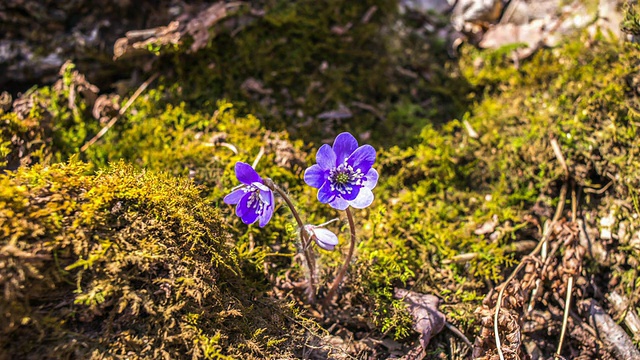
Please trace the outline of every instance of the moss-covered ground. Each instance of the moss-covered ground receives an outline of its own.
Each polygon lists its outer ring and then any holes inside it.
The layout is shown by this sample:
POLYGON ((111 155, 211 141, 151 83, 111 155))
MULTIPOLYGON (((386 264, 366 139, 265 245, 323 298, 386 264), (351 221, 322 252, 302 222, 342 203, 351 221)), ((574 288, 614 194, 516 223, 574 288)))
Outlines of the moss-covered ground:
POLYGON ((188 180, 136 170, 132 166, 116 163, 107 170, 93 173, 87 164, 73 160, 69 163, 26 168, 1 176, 2 190, 0 195, 3 242, 0 253, 3 294, 1 320, 3 336, 0 345, 6 358, 120 358, 124 357, 163 358, 292 357, 300 350, 305 331, 302 320, 287 303, 262 296, 264 285, 254 279, 243 263, 253 261, 235 248, 217 209, 201 197, 201 190, 188 180))
MULTIPOLYGON (((483 334, 482 303, 536 244, 562 198, 566 203, 560 220, 570 228, 579 218, 607 251, 607 261, 585 257, 576 273, 576 302, 616 291, 629 298, 628 311, 639 310, 640 225, 638 196, 640 147, 635 139, 640 113, 640 46, 599 35, 579 34, 553 49, 542 49, 515 67, 507 50, 479 51, 465 44, 456 60, 447 55, 446 44, 426 28, 443 26, 442 18, 399 16, 394 1, 335 2, 273 2, 264 5, 265 15, 236 32, 217 33, 206 48, 192 54, 180 48, 160 51, 156 66, 160 76, 101 139, 82 153, 79 148, 104 126, 91 115, 91 96, 83 96, 74 67, 68 67, 54 87, 33 87, 11 111, 0 115, 0 152, 5 173, 0 179, 0 262, 2 349, 16 358, 66 357, 215 358, 233 357, 280 358, 309 356, 332 357, 385 358, 400 348, 404 353, 418 339, 403 301, 392 297, 396 286, 439 296, 446 319, 473 341, 483 334), (281 203, 268 227, 245 226, 221 200, 237 183, 232 170, 236 161, 257 162, 256 171, 273 179, 291 195, 311 223, 320 223, 340 215, 315 200, 315 190, 305 186, 301 174, 314 161, 315 147, 346 130, 378 148, 377 168, 381 175, 371 208, 356 211, 359 241, 354 260, 334 306, 323 312, 305 302, 303 291, 294 285, 305 278, 298 256, 295 222, 281 203), (318 351, 319 326, 324 327, 324 335, 340 337, 361 345, 318 351), (350 117, 318 115, 343 106, 350 108, 350 117), (614 219, 604 227, 614 235, 602 236, 602 218, 614 219), (362 16, 375 6, 376 11, 365 22, 362 16), (566 170, 553 148, 557 142, 566 170)), ((533 342, 545 354, 554 354, 563 315, 553 311, 566 288, 561 276, 540 277, 545 295, 535 309, 552 309, 547 329, 525 333, 523 342, 533 342)), ((346 221, 330 227, 341 234, 337 252, 320 252, 320 296, 326 291, 348 247, 346 221)), ((445 330, 427 348, 427 358, 464 358, 472 353, 459 338, 445 330)), ((607 350, 587 345, 576 335, 567 339, 566 354, 608 358, 607 350)), ((565 242, 554 255, 562 263, 573 245, 565 242)), ((562 230, 553 231, 552 240, 561 245, 562 230)))

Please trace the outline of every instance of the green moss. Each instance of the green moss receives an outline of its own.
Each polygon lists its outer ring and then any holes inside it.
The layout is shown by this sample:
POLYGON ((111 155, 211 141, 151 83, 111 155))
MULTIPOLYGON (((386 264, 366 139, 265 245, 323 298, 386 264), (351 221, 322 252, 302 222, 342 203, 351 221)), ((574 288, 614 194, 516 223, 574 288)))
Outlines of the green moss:
MULTIPOLYGON (((86 209, 50 211, 41 220, 46 233, 64 238, 80 229, 91 236, 84 251, 63 250, 76 257, 56 267, 64 288, 77 290, 73 312, 103 311, 125 295, 124 288, 92 285, 101 264, 119 260, 116 219, 146 235, 138 240, 144 256, 130 267, 154 262, 155 256, 170 256, 157 239, 189 236, 191 220, 181 223, 174 219, 192 213, 192 203, 219 206, 221 210, 201 213, 196 222, 230 227, 234 248, 223 245, 218 233, 193 237, 201 246, 185 249, 172 242, 184 261, 194 261, 192 251, 203 251, 211 259, 223 259, 214 269, 228 275, 227 283, 211 280, 211 290, 228 297, 231 284, 262 289, 265 268, 271 278, 285 277, 304 278, 293 257, 296 253, 295 226, 287 210, 280 206, 268 228, 246 227, 220 199, 237 183, 232 169, 236 161, 251 163, 262 153, 256 168, 291 192, 312 223, 320 223, 337 215, 315 201, 315 190, 303 186, 302 172, 312 161, 315 146, 291 139, 289 135, 319 143, 339 129, 366 134, 379 149, 378 167, 381 177, 373 207, 357 212, 359 242, 356 259, 340 292, 347 294, 356 315, 375 314, 370 326, 401 338, 411 334, 411 321, 401 301, 392 298, 394 285, 441 296, 448 319, 471 333, 476 322, 472 313, 488 290, 487 284, 499 282, 522 254, 512 253, 514 241, 538 239, 540 226, 552 213, 564 174, 550 146, 550 139, 558 139, 576 189, 600 189, 615 180, 605 194, 583 193, 584 210, 600 217, 621 201, 615 231, 625 224, 629 236, 609 245, 629 260, 615 274, 629 290, 636 283, 638 250, 633 236, 640 231, 640 224, 633 216, 638 210, 639 148, 636 144, 640 51, 636 45, 582 36, 554 49, 542 49, 515 68, 507 56, 518 44, 489 53, 463 47, 459 63, 439 61, 443 46, 414 32, 395 43, 383 34, 402 32, 390 25, 397 17, 390 1, 346 2, 337 0, 326 6, 310 2, 269 2, 265 16, 233 36, 220 32, 209 47, 191 55, 174 48, 168 56, 176 72, 164 74, 155 89, 147 91, 100 141, 79 156, 97 168, 122 158, 137 168, 169 174, 152 179, 179 183, 189 176, 201 189, 196 196, 192 187, 150 191, 150 195, 118 185, 116 169, 98 176, 76 174, 88 185, 74 186, 44 178, 89 203, 92 194, 106 192, 107 184, 90 193, 103 179, 124 200, 128 216, 110 214, 114 204, 98 199, 95 212, 85 214, 86 209), (373 105, 383 116, 364 109, 345 121, 319 121, 315 115, 343 104, 353 109, 354 102, 373 105), (264 95, 241 86, 250 77, 261 81, 264 95), (359 23, 362 16, 373 4, 380 8, 369 23, 359 23), (493 231, 482 235, 475 231, 495 217, 498 221, 493 231), (341 36, 332 26, 353 25, 341 36), (62 232, 68 221, 78 222, 78 227, 62 232), (158 219, 173 218, 170 230, 158 219), (180 215, 161 212, 176 206, 180 215), (471 137, 467 126, 479 134, 471 137), (232 98, 234 106, 220 98, 232 98), (245 115, 248 109, 258 116, 245 115)), ((262 310, 251 309, 243 297, 230 302, 240 312, 220 310, 219 295, 210 295, 215 312, 186 311, 179 326, 200 357, 249 353, 259 358, 263 349, 285 348, 290 340, 262 320, 262 310), (232 321, 238 317, 249 323, 245 328, 232 321)), ((100 128, 83 117, 86 107, 76 116, 68 105, 69 93, 40 89, 40 110, 28 119, 57 119, 46 148, 52 159, 65 159, 100 128)), ((38 173, 25 170, 4 180, 19 195, 9 209, 25 208, 17 220, 39 212, 28 198, 39 181, 15 183, 16 179, 37 178, 38 173)), ((348 245, 344 223, 332 229, 341 231, 340 252, 322 252, 320 283, 331 280, 348 245)), ((25 135, 23 120, 9 113, 3 120, 25 135)), ((209 274, 193 279, 185 275, 178 285, 200 287, 209 274)), ((121 178, 141 188, 136 176, 152 176, 128 169, 121 178)), ((3 134, 0 152, 15 153, 11 138, 3 134)), ((128 288, 134 292, 151 286, 144 282, 128 288)), ((44 242, 45 254, 53 253, 55 243, 44 242)), ((264 299, 277 314, 285 310, 264 299)), ((20 239, 33 231, 12 235, 20 239)))
POLYGON ((624 10, 624 18, 620 26, 621 30, 626 33, 637 36, 640 35, 640 18, 638 8, 638 4, 633 2, 626 2, 624 10))
MULTIPOLYGON (((352 290, 361 295, 377 310, 379 326, 395 328, 396 335, 403 336, 406 324, 391 298, 390 285, 403 286, 409 284, 416 290, 441 295, 449 318, 466 329, 471 329, 475 321, 470 315, 487 291, 486 282, 498 283, 519 258, 511 249, 514 241, 538 238, 537 221, 542 223, 552 215, 564 172, 555 159, 549 140, 556 138, 560 144, 577 189, 601 188, 616 178, 610 191, 600 195, 585 194, 583 212, 607 215, 612 203, 620 201, 630 205, 640 175, 637 161, 640 148, 637 144, 637 79, 640 68, 640 49, 635 44, 622 44, 599 37, 589 40, 584 35, 557 48, 541 51, 515 69, 501 54, 462 50, 461 68, 470 83, 476 85, 475 103, 461 120, 452 120, 441 126, 425 126, 418 145, 406 148, 392 147, 381 152, 381 183, 376 191, 378 204, 387 203, 389 207, 368 210, 357 261, 358 277, 350 285, 352 290), (493 237, 474 232, 494 216, 498 219, 493 237), (463 122, 467 122, 480 136, 471 137, 463 122)), ((624 215, 616 215, 631 231, 625 240, 632 243, 639 224, 628 212, 633 207, 625 207, 624 215)), ((621 251, 633 264, 638 262, 637 248, 611 247, 611 251, 621 251)), ((626 275, 625 285, 635 286, 626 275)))
POLYGON ((3 125, 0 129, 0 155, 4 154, 4 160, 0 164, 0 169, 9 169, 14 170, 21 165, 30 165, 41 162, 56 161, 64 161, 74 154, 78 153, 81 146, 102 127, 98 120, 94 119, 90 112, 96 97, 98 89, 86 81, 83 75, 79 74, 72 63, 68 62, 63 65, 60 73, 61 77, 53 86, 31 88, 15 102, 13 112, 6 113, 0 113, 0 121, 3 125))
POLYGON ((454 66, 445 65, 448 55, 444 41, 421 27, 426 23, 437 29, 445 26, 446 21, 433 17, 418 20, 397 14, 398 3, 394 0, 378 0, 358 1, 333 0, 326 2, 276 0, 265 2, 263 17, 256 17, 238 32, 219 32, 208 47, 195 54, 181 53, 174 54, 175 82, 179 83, 188 106, 199 110, 214 110, 212 99, 227 98, 243 110, 258 116, 269 129, 287 130, 292 136, 310 141, 327 138, 329 134, 347 130, 357 134, 367 132, 378 146, 409 142, 424 124, 457 115, 464 107, 464 91, 468 88, 454 66), (318 119, 319 114, 343 107, 348 107, 354 117, 346 119, 318 119), (371 16, 364 21, 363 16, 372 10, 371 16))
POLYGON ((259 282, 251 282, 242 271, 243 256, 232 248, 218 209, 201 199, 200 190, 188 181, 142 171, 120 164, 94 175, 88 175, 89 166, 76 162, 64 165, 39 166, 0 176, 0 281, 4 295, 0 300, 2 333, 0 344, 5 355, 14 358, 125 357, 140 358, 215 358, 238 357, 255 358, 292 357, 304 331, 296 324, 304 322, 286 305, 264 297, 259 282))

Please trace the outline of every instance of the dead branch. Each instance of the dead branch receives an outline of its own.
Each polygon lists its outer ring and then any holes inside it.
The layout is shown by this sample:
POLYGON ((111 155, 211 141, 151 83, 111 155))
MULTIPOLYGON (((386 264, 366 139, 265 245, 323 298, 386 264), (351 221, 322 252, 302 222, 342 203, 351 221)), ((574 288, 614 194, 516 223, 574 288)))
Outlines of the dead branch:
POLYGON ((627 297, 618 293, 615 290, 605 295, 606 299, 610 302, 614 310, 618 313, 624 314, 623 319, 624 323, 633 335, 636 341, 636 342, 640 341, 640 318, 637 313, 633 306, 629 306, 630 302, 627 297))
POLYGON ((594 299, 591 299, 590 308, 590 322, 607 348, 615 358, 622 359, 640 359, 640 351, 634 345, 632 341, 627 334, 604 310, 594 299))

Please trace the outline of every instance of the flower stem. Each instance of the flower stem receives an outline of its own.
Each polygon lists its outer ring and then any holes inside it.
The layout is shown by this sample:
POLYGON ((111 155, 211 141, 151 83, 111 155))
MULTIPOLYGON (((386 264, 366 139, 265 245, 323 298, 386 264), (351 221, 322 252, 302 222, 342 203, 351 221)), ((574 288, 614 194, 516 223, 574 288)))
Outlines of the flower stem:
POLYGON ((312 304, 316 301, 315 272, 314 255, 309 244, 310 240, 307 235, 304 229, 304 224, 294 205, 286 193, 281 189, 270 179, 264 179, 265 185, 274 191, 276 191, 283 199, 289 208, 298 224, 299 232, 302 243, 303 255, 304 256, 309 273, 307 278, 308 284, 307 293, 309 302, 312 304))
POLYGON ((345 211, 347 216, 350 229, 350 239, 351 239, 349 251, 343 265, 339 271, 330 288, 324 301, 324 305, 327 306, 330 304, 337 291, 337 289, 341 283, 346 273, 351 261, 355 249, 356 241, 356 235, 355 224, 353 216, 351 211, 349 207, 345 211))

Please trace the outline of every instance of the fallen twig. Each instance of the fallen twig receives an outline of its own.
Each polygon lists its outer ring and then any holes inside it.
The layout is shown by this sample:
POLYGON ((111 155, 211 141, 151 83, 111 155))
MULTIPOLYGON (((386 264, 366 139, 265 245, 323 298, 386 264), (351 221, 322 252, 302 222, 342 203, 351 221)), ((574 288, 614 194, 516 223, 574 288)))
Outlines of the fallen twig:
POLYGON ((569 175, 569 171, 565 159, 563 155, 560 147, 556 139, 552 138, 550 141, 553 151, 558 161, 563 169, 565 174, 565 177, 568 181, 569 175))
POLYGON ((623 314, 623 320, 625 324, 630 331, 634 336, 636 341, 640 341, 640 318, 637 313, 633 306, 629 306, 630 301, 625 296, 620 294, 615 291, 612 291, 605 295, 606 299, 610 302, 614 310, 618 313, 623 314))
POLYGON ((0 249, 0 259, 17 258, 22 262, 41 261, 51 260, 53 258, 49 255, 45 254, 36 254, 24 251, 12 244, 8 244, 0 249))
MULTIPOLYGON (((527 311, 528 313, 532 311, 535 305, 537 297, 542 285, 542 279, 538 277, 535 281, 535 286, 531 293, 531 297, 527 311)), ((540 254, 541 255, 541 259, 545 264, 548 256, 548 242, 543 242, 540 254)), ((543 226, 543 233, 547 231, 548 225, 549 225, 547 221, 543 226)), ((544 270, 544 265, 543 268, 544 270)))
POLYGON ((595 189, 587 187, 582 190, 586 193, 593 193, 599 195, 603 194, 613 183, 613 181, 608 182, 603 188, 599 189, 595 189))
MULTIPOLYGON (((571 302, 571 298, 574 279, 575 274, 571 274, 567 280, 566 299, 564 309, 563 320, 562 324, 560 337, 555 357, 561 357, 561 352, 563 343, 567 328, 571 302)), ((576 192, 575 187, 572 187, 572 198, 571 202, 572 206, 572 222, 576 223, 577 213, 577 196, 576 192)), ((561 152, 559 156, 562 156, 561 152)))
POLYGON ((448 322, 445 322, 445 326, 453 333, 459 337, 469 348, 473 348, 473 345, 467 337, 456 327, 448 322))

